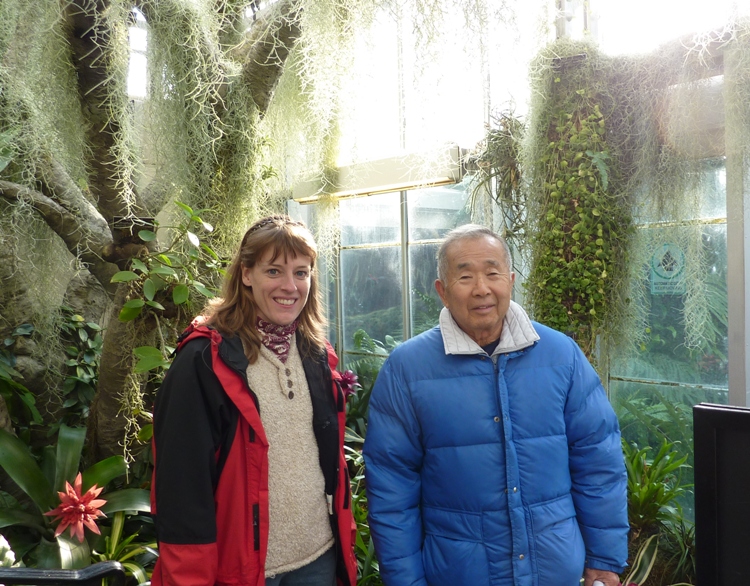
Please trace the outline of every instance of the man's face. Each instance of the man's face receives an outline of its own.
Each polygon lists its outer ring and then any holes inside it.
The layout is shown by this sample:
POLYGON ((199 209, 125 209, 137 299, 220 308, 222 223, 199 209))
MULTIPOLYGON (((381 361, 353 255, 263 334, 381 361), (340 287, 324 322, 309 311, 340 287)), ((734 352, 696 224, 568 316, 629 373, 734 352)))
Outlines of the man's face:
POLYGON ((447 249, 448 268, 445 283, 436 279, 435 286, 440 297, 461 329, 482 347, 500 338, 503 320, 508 310, 515 276, 509 269, 508 260, 500 243, 489 235, 480 237, 456 241, 447 249))

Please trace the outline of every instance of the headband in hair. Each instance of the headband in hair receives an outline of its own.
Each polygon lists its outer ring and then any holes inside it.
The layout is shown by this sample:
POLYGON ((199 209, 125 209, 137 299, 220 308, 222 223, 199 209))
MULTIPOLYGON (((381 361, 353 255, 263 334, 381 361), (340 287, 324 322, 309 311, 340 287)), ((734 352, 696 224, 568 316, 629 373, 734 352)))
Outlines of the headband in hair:
POLYGON ((273 215, 259 221, 248 229, 243 238, 242 244, 244 244, 249 235, 266 226, 279 222, 283 222, 283 224, 305 227, 305 225, 301 222, 292 220, 285 216, 273 215))

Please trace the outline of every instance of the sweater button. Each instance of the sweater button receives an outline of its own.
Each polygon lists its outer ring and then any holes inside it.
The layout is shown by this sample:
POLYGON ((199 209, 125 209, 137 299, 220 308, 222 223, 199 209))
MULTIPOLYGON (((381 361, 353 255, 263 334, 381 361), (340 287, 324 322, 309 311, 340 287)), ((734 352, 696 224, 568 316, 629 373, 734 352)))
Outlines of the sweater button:
POLYGON ((495 423, 496 422, 500 422, 500 417, 496 416, 494 418, 495 423))
POLYGON ((523 555, 525 554, 521 554, 520 556, 519 554, 519 560, 523 560, 525 556, 523 555))

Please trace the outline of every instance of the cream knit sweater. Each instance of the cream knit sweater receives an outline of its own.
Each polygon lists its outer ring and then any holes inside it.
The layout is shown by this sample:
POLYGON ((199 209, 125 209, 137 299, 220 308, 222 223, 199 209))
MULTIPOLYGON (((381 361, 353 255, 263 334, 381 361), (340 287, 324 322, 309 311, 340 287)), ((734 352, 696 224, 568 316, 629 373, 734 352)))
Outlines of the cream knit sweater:
POLYGON ((269 534, 265 573, 267 577, 297 569, 315 560, 332 546, 334 541, 328 514, 323 476, 319 463, 318 449, 312 426, 312 405, 301 359, 293 336, 286 364, 282 363, 275 354, 261 345, 259 359, 247 369, 249 386, 258 396, 261 418, 269 444, 269 534), (293 391, 293 398, 289 398, 289 391, 293 391))

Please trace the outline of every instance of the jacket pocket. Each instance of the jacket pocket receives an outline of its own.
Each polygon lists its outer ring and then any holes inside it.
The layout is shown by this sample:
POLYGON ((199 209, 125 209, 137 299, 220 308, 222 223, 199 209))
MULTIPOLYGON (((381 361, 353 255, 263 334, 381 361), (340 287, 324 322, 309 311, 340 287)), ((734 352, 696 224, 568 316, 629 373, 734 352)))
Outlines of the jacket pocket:
POLYGON ((549 584, 569 585, 574 586, 578 584, 584 568, 585 549, 576 516, 574 504, 570 495, 565 495, 556 499, 530 507, 530 514, 533 534, 530 540, 534 548, 534 561, 537 577, 536 584, 543 586, 549 584))

